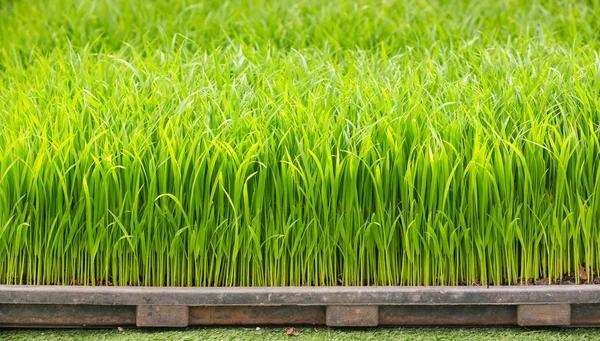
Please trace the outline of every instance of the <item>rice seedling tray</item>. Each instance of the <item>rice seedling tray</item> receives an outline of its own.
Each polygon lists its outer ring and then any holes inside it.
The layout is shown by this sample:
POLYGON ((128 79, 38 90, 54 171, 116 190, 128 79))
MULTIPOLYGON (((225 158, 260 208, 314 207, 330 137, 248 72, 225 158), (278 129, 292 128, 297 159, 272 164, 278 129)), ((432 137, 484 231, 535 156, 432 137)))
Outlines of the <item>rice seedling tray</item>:
POLYGON ((472 286, 440 287, 242 287, 218 288, 46 286, 10 286, 0 286, 0 327, 173 327, 231 325, 325 325, 338 327, 381 326, 457 325, 472 326, 481 325, 492 326, 600 326, 600 285, 568 285, 476 287, 472 286))

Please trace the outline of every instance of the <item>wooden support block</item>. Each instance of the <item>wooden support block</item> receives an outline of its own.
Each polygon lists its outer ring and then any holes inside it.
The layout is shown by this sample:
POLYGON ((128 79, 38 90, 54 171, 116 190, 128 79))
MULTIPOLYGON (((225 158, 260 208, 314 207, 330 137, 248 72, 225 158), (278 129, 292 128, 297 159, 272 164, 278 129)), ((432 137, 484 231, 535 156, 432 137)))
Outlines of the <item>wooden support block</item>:
POLYGON ((172 306, 150 305, 137 305, 136 322, 137 327, 187 327, 189 322, 189 306, 172 306))
POLYGON ((570 325, 571 319, 571 308, 570 304, 544 304, 540 305, 519 305, 517 310, 518 322, 519 326, 566 326, 570 325))
POLYGON ((369 327, 378 325, 379 315, 379 306, 327 306, 326 311, 326 326, 343 327, 369 327))

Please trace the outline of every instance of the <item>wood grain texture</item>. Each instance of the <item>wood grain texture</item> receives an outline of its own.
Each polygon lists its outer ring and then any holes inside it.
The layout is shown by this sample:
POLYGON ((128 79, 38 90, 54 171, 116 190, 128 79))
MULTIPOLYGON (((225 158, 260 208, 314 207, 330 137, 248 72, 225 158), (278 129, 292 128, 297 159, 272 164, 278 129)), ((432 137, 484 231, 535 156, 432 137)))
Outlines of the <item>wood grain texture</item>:
POLYGON ((326 325, 333 327, 372 327, 378 325, 379 317, 379 306, 327 306, 326 315, 326 325))
POLYGON ((517 310, 518 320, 518 325, 523 326, 566 326, 570 325, 571 317, 571 306, 568 304, 549 304, 547 305, 519 305, 517 310))
POLYGON ((205 306, 203 307, 190 307, 190 325, 324 325, 326 320, 325 317, 325 307, 319 306, 223 306, 205 306))
POLYGON ((484 325, 488 326, 499 325, 517 325, 517 310, 516 306, 506 306, 494 305, 490 306, 476 305, 455 305, 441 306, 437 305, 435 306, 381 306, 379 309, 379 325, 394 326, 448 325, 462 325, 467 326, 484 325))
POLYGON ((600 303, 600 286, 592 285, 510 287, 329 287, 244 287, 222 288, 140 287, 92 287, 70 286, 10 286, 2 285, 0 289, 0 303, 15 304, 81 304, 104 305, 184 305, 188 306, 239 305, 277 306, 284 305, 315 305, 319 306, 336 305, 508 305, 531 304, 583 304, 600 303))
MULTIPOLYGON (((478 305, 468 306, 464 305, 402 306, 379 306, 378 311, 378 326, 449 326, 458 325, 473 326, 506 325, 541 326, 600 326, 600 304, 576 304, 570 306, 570 324, 568 318, 568 305, 523 305, 519 307, 514 305, 478 305)), ((137 313, 153 306, 142 306, 137 311, 135 306, 7 304, 0 304, 0 327, 47 327, 72 328, 114 326, 135 326, 137 313)), ((189 325, 207 326, 217 325, 326 325, 326 306, 196 306, 189 308, 189 325)), ((164 322, 142 322, 143 316, 139 320, 139 325, 156 325, 185 326, 185 315, 180 312, 187 307, 175 306, 175 313, 168 314, 171 322, 165 323, 163 312, 160 308, 155 318, 161 318, 164 322), (174 320, 173 316, 181 316, 174 320)))
POLYGON ((104 306, 82 305, 40 305, 0 304, 0 325, 5 326, 33 326, 72 327, 125 326, 130 326, 135 325, 136 315, 136 311, 134 306, 104 306))
POLYGON ((600 304, 575 304, 571 306, 571 326, 600 326, 600 304))
POLYGON ((185 306, 165 306, 147 305, 137 306, 136 317, 136 325, 139 327, 187 327, 189 322, 189 307, 185 306))

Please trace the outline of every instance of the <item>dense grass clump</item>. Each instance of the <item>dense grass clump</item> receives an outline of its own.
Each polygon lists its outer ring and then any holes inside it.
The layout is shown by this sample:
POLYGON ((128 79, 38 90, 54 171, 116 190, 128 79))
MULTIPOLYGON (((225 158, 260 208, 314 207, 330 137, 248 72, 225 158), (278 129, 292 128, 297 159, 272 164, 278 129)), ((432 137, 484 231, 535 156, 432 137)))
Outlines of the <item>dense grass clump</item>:
POLYGON ((512 284, 547 279, 551 282, 573 273, 576 281, 591 281, 600 267, 600 9, 599 1, 535 0, 432 1, 426 0, 184 1, 108 0, 0 1, 0 284, 42 284, 212 286, 315 285, 409 285, 512 284))

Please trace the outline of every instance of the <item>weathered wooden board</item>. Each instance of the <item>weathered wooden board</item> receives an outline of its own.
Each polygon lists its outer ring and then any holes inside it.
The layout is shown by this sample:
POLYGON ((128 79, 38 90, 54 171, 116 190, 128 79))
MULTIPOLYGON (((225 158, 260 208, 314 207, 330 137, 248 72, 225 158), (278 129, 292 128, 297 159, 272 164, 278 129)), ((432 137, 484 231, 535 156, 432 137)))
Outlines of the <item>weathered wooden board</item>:
POLYGON ((7 326, 31 326, 64 327, 87 327, 110 326, 134 326, 136 323, 136 310, 134 306, 105 306, 83 305, 44 305, 0 304, 0 325, 7 326))
POLYGON ((518 325, 523 326, 568 326, 571 322, 571 306, 568 304, 544 304, 540 305, 519 305, 517 310, 518 320, 518 325))
POLYGON ((336 287, 218 288, 63 287, 28 286, 0 286, 0 326, 43 327, 149 326, 182 327, 189 325, 324 325, 337 326, 486 325, 559 326, 600 326, 600 286, 583 285, 579 286, 493 287, 336 287))
POLYGON ((139 327, 187 327, 189 323, 189 307, 180 305, 170 306, 148 305, 137 306, 136 317, 136 325, 139 327))
MULTIPOLYGON (((510 325, 539 326, 545 325, 600 326, 600 304, 577 304, 571 306, 570 325, 567 321, 566 309, 558 310, 556 305, 550 307, 543 305, 514 306, 482 305, 470 306, 458 305, 438 306, 379 306, 377 324, 381 326, 451 326, 455 325, 476 326, 510 325), (519 322, 517 315, 518 308, 521 313, 519 322)), ((173 320, 173 314, 166 314, 169 323, 165 322, 165 315, 154 315, 155 322, 145 322, 137 314, 152 306, 141 306, 138 310, 133 306, 54 305, 22 304, 0 304, 0 326, 11 327, 70 327, 135 326, 137 318, 139 326, 185 326, 185 306, 176 306, 177 319, 173 320)), ((216 325, 284 325, 288 326, 307 325, 326 325, 326 306, 204 306, 202 307, 189 307, 189 325, 205 326, 216 325)), ((375 310, 375 305, 366 307, 375 310)), ((370 325, 376 324, 372 318, 370 325)), ((342 325, 351 325, 348 321, 342 325)))
POLYGON ((500 325, 517 325, 517 310, 516 306, 507 306, 493 305, 489 306, 479 305, 472 305, 468 306, 460 305, 455 305, 443 306, 435 305, 433 306, 381 306, 379 309, 379 325, 392 326, 452 325, 476 326, 481 325, 489 326, 500 325))
POLYGON ((322 306, 209 306, 197 307, 190 307, 190 325, 201 325, 205 326, 212 325, 287 325, 291 326, 296 325, 324 325, 326 320, 325 313, 326 308, 322 306))
POLYGON ((571 326, 600 326, 600 304, 575 304, 571 306, 571 326))
POLYGON ((192 306, 223 305, 254 305, 267 306, 290 305, 316 305, 320 306, 335 305, 508 305, 531 304, 581 304, 600 303, 600 286, 592 285, 565 286, 487 287, 277 287, 191 288, 141 287, 92 287, 70 286, 0 286, 0 303, 31 304, 81 304, 104 305, 182 305, 192 306))
POLYGON ((379 306, 327 306, 326 315, 326 325, 334 327, 372 327, 378 325, 379 317, 379 306))

